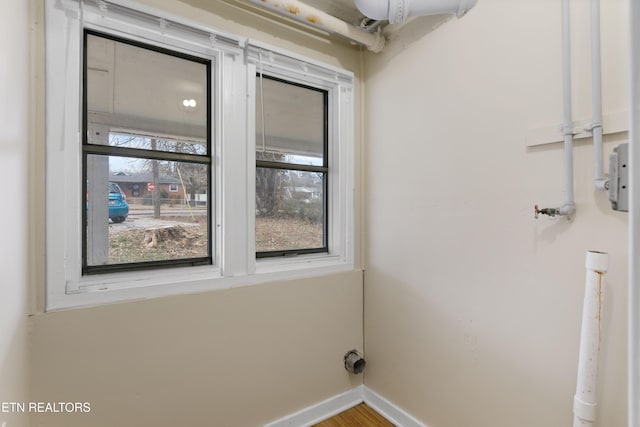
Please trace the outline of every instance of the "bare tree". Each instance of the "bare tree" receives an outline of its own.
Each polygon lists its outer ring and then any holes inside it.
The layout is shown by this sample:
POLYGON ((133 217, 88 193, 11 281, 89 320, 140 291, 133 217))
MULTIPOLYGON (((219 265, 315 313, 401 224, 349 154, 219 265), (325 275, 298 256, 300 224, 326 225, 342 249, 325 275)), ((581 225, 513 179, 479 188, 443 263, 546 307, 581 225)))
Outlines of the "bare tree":
MULTIPOLYGON (((153 194, 152 196, 154 208, 154 218, 160 218, 161 214, 161 202, 159 194, 160 194, 160 174, 159 169, 158 160, 151 160, 152 172, 152 177, 154 188, 153 194)), ((151 149, 156 151, 157 145, 157 141, 154 137, 151 140, 151 149)))
MULTIPOLYGON (((286 184, 289 179, 289 171, 285 169, 258 167, 256 169, 256 205, 257 215, 272 217, 277 214, 285 195, 284 190, 286 184)), ((257 155, 258 160, 274 162, 284 162, 286 159, 286 154, 267 152, 258 152, 257 155)))

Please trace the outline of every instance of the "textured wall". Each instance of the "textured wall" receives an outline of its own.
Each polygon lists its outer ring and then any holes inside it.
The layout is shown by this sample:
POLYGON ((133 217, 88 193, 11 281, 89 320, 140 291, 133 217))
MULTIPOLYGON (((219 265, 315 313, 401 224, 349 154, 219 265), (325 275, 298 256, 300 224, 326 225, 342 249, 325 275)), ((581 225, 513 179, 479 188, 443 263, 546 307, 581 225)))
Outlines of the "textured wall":
MULTIPOLYGON (((449 21, 428 35, 429 19, 414 21, 396 36, 382 55, 366 55, 365 147, 367 231, 365 289, 365 340, 369 368, 364 383, 432 427, 521 427, 570 425, 576 377, 585 270, 584 259, 586 250, 599 250, 611 253, 602 327, 603 333, 599 387, 598 426, 626 426, 626 340, 627 214, 611 212, 606 195, 592 189, 593 157, 590 139, 575 144, 576 220, 533 218, 533 205, 558 206, 564 201, 562 143, 527 149, 525 142, 528 131, 562 123, 560 19, 560 2, 483 0, 463 19, 449 21)), ((604 114, 627 110, 627 24, 626 1, 602 1, 604 114)), ((588 2, 573 2, 574 119, 590 118, 588 2)), ((606 138, 605 154, 626 138, 625 133, 606 138)))
MULTIPOLYGON (((3 11, 0 15, 0 130, 0 169, 4 178, 3 200, 8 208, 0 210, 0 223, 3 229, 0 241, 0 264, 2 271, 0 290, 0 402, 26 402, 28 398, 27 294, 29 279, 28 241, 29 235, 27 226, 29 215, 27 202, 29 185, 28 160, 30 132, 29 126, 29 3, 22 0, 10 0, 3 4, 3 11)), ((0 411, 0 425, 6 422, 8 427, 27 426, 27 420, 25 414, 0 411)))
POLYGON ((31 418, 34 426, 59 427, 88 426, 243 426, 262 425, 359 385, 362 377, 350 376, 343 368, 342 357, 347 350, 362 346, 362 277, 360 271, 326 277, 239 288, 230 290, 81 309, 36 316, 33 323, 32 401, 90 402, 92 411, 87 414, 38 414, 31 418))

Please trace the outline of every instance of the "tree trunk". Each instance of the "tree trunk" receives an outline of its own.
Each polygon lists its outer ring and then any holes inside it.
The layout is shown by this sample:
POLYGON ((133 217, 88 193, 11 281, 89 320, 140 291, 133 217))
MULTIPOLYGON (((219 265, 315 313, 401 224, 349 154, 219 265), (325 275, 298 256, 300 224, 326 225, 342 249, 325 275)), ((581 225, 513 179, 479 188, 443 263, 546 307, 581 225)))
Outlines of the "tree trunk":
MULTIPOLYGON (((152 167, 154 191, 152 192, 152 196, 154 207, 154 218, 160 218, 161 214, 161 206, 159 180, 159 169, 157 160, 152 160, 152 167)), ((157 141, 154 137, 151 141, 151 149, 156 150, 157 141)))

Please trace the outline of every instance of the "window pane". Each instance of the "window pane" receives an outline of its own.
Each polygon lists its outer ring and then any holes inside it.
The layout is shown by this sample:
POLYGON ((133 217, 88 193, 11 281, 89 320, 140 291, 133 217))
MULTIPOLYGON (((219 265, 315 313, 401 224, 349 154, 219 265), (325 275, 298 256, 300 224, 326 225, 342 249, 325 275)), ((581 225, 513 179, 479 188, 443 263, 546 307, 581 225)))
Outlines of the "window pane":
POLYGON ((307 156, 284 153, 277 152, 261 151, 256 151, 256 160, 259 161, 276 162, 293 164, 302 165, 323 166, 324 159, 320 157, 307 156))
POLYGON ((291 251, 309 249, 321 249, 325 247, 325 232, 324 173, 296 171, 292 170, 264 168, 256 168, 256 252, 291 251))
POLYGON ((258 160, 265 160, 310 165, 325 166, 326 120, 326 102, 327 92, 300 86, 265 77, 258 76, 256 92, 256 151, 258 160))
POLYGON ((87 266, 200 258, 209 257, 208 194, 208 166, 203 164, 130 158, 114 156, 87 155, 86 208, 87 212, 86 247, 87 266))
POLYGON ((179 140, 166 138, 152 137, 144 135, 125 134, 125 133, 110 132, 109 136, 108 145, 112 146, 139 149, 162 151, 186 154, 207 155, 207 148, 205 143, 195 143, 191 141, 179 140))
POLYGON ((86 42, 86 102, 87 136, 89 144, 122 146, 152 150, 198 154, 207 154, 207 105, 208 65, 204 62, 172 55, 87 33, 86 42), (118 135, 119 131, 129 136, 118 135), (134 135, 144 135, 140 139, 134 135))

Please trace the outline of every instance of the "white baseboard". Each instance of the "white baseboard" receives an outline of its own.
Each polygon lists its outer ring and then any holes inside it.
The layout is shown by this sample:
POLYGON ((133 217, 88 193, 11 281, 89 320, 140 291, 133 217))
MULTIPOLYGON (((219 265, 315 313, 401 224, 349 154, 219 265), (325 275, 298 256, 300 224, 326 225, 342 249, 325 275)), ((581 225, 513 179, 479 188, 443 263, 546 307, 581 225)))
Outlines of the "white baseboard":
POLYGON ((392 423, 398 427, 428 427, 400 408, 365 386, 361 385, 353 389, 330 398, 319 403, 303 409, 295 413, 265 425, 265 427, 308 427, 332 417, 363 402, 369 406, 392 423))
POLYGON ((395 425, 399 427, 428 427, 394 404, 384 398, 367 387, 363 386, 364 400, 366 404, 395 425))
POLYGON ((363 390, 364 386, 359 386, 355 388, 330 398, 317 404, 310 406, 290 415, 265 425, 265 427, 307 427, 311 426, 340 413, 363 402, 363 390))

